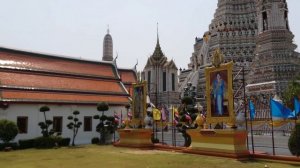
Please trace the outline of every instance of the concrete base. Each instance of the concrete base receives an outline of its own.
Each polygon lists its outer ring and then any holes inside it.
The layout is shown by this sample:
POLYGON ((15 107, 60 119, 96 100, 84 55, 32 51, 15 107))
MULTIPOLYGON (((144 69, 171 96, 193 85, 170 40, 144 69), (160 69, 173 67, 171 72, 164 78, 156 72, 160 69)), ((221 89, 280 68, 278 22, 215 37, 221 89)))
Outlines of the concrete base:
POLYGON ((121 147, 126 147, 143 148, 148 148, 152 149, 154 146, 152 142, 151 143, 151 138, 152 130, 150 129, 124 129, 118 131, 120 136, 120 141, 115 143, 114 142, 114 146, 121 147))
POLYGON ((187 130, 187 133, 191 136, 192 142, 190 147, 186 149, 183 150, 183 152, 199 154, 207 155, 220 156, 236 158, 242 158, 249 157, 250 155, 249 151, 247 150, 246 143, 247 133, 246 131, 238 130, 221 130, 205 129, 199 130, 201 129, 193 129, 195 130, 190 129, 192 130, 187 130))

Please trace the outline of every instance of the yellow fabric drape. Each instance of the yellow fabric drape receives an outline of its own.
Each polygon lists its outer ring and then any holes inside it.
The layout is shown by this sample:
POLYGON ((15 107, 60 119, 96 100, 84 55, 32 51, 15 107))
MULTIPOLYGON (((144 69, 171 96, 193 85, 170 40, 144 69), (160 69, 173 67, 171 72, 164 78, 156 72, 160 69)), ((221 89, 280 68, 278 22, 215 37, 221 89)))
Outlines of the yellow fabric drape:
POLYGON ((155 108, 153 110, 153 119, 156 120, 160 120, 161 118, 161 111, 159 109, 155 108))

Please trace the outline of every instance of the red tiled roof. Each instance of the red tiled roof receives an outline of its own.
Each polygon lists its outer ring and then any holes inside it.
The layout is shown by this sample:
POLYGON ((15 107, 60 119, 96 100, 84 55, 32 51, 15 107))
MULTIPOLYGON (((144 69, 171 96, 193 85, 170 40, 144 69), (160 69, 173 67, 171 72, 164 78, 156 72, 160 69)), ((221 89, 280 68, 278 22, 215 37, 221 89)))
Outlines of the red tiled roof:
POLYGON ((0 53, 1 59, 0 66, 10 67, 20 69, 27 69, 34 70, 55 72, 62 73, 66 73, 86 75, 92 75, 99 76, 116 78, 116 70, 112 64, 100 62, 96 62, 80 60, 68 58, 54 57, 54 56, 31 53, 0 48, 0 53))
POLYGON ((66 76, 53 76, 37 74, 30 74, 15 72, 2 72, 0 71, 1 80, 1 85, 13 86, 22 87, 43 88, 46 89, 56 89, 79 90, 92 91, 113 92, 117 92, 122 93, 123 91, 118 82, 110 80, 105 81, 101 80, 96 80, 65 77, 66 76))
POLYGON ((135 71, 131 69, 118 69, 119 74, 121 79, 124 84, 129 84, 136 83, 137 81, 137 76, 135 71))
POLYGON ((110 104, 127 104, 129 100, 128 95, 117 74, 115 66, 111 63, 96 62, 73 59, 67 58, 63 58, 40 54, 30 53, 26 52, 0 48, 0 101, 21 102, 35 102, 68 103, 96 103, 104 100, 110 104))

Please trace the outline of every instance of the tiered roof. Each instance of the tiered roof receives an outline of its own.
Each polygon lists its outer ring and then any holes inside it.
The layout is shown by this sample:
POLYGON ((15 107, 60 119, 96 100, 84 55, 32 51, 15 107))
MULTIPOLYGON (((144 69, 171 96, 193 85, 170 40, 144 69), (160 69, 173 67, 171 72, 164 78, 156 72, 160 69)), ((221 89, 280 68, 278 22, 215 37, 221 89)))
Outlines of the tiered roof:
POLYGON ((145 68, 151 67, 154 66, 159 66, 165 68, 175 69, 178 70, 178 69, 175 64, 173 60, 169 61, 168 62, 167 58, 162 51, 159 43, 159 39, 157 39, 157 43, 154 51, 151 57, 149 58, 148 58, 145 68))
POLYGON ((127 104, 129 100, 128 97, 129 95, 124 86, 113 63, 107 62, 98 62, 69 58, 65 58, 46 54, 34 53, 5 48, 0 48, 0 101, 4 102, 53 103, 84 104, 95 104, 101 101, 105 101, 113 105, 120 105, 127 104))

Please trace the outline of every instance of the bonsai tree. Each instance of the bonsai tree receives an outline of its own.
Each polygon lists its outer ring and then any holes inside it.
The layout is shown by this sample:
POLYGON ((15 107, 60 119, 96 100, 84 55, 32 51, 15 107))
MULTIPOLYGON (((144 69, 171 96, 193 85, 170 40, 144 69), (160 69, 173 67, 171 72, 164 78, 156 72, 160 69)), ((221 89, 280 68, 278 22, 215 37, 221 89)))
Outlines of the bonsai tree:
POLYGON ((185 140, 184 146, 188 147, 191 143, 191 136, 186 133, 186 129, 193 128, 197 127, 196 126, 192 126, 192 124, 194 121, 196 119, 198 110, 194 108, 194 102, 191 96, 186 96, 182 98, 181 103, 182 103, 180 106, 178 110, 178 114, 175 114, 174 119, 175 123, 177 123, 176 126, 179 132, 181 132, 185 140), (177 121, 184 122, 185 124, 180 123, 177 121))
POLYGON ((79 129, 82 124, 77 117, 78 114, 79 116, 80 112, 76 110, 77 111, 73 111, 73 117, 72 115, 68 116, 68 120, 70 120, 70 122, 71 123, 67 124, 68 129, 72 130, 73 132, 72 146, 75 146, 75 139, 77 135, 79 129))
POLYGON ((292 155, 294 155, 298 157, 300 156, 300 123, 298 122, 297 122, 294 129, 293 130, 290 137, 289 136, 288 146, 290 151, 292 155))
POLYGON ((0 139, 6 144, 7 144, 12 140, 15 138, 18 133, 18 129, 17 125, 13 122, 8 120, 3 119, 1 120, 0 121, 0 139))
POLYGON ((99 132, 100 136, 100 144, 105 144, 105 138, 106 132, 107 132, 105 127, 108 125, 105 126, 105 121, 107 120, 107 116, 105 114, 104 116, 104 111, 107 111, 109 108, 108 104, 106 102, 102 102, 97 105, 97 109, 100 113, 102 110, 102 114, 101 116, 97 115, 96 115, 92 118, 97 119, 99 120, 99 124, 96 127, 96 131, 99 132))
POLYGON ((51 120, 47 120, 46 116, 46 112, 50 111, 50 108, 47 106, 43 106, 38 110, 41 112, 43 112, 44 116, 44 122, 39 122, 38 124, 40 127, 42 131, 41 134, 42 132, 43 137, 47 137, 53 134, 55 132, 52 130, 48 131, 50 130, 48 130, 49 126, 53 124, 53 121, 51 120))

